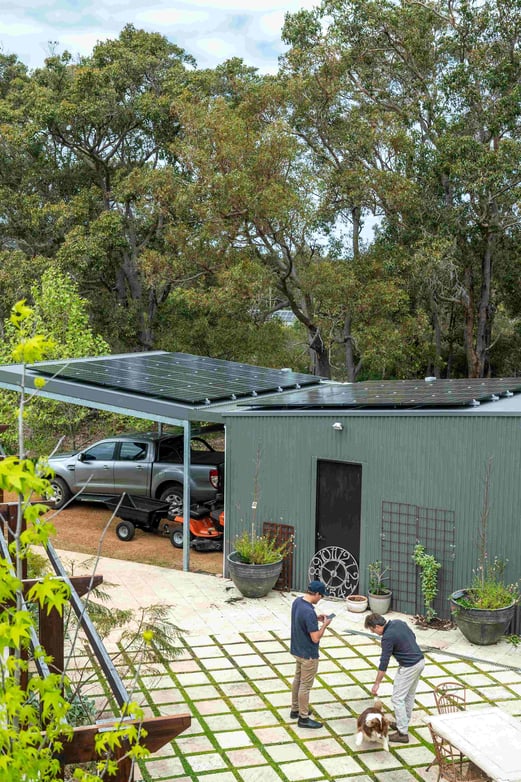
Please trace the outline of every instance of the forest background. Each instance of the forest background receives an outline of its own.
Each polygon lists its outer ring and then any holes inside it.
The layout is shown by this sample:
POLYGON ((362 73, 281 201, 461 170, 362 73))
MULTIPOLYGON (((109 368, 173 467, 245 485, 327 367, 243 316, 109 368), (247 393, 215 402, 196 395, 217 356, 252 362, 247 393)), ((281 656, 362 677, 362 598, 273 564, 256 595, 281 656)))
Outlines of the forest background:
POLYGON ((213 69, 198 69, 191 55, 160 35, 125 26, 117 39, 98 43, 90 55, 73 60, 69 53, 51 54, 42 67, 31 71, 14 55, 0 54, 0 293, 1 361, 7 362, 11 337, 7 319, 12 305, 23 297, 35 308, 37 329, 43 323, 65 357, 164 349, 314 373, 339 380, 516 375, 521 364, 520 213, 521 174, 521 0, 419 2, 368 0, 325 0, 313 10, 287 15, 282 35, 288 48, 275 75, 264 75, 236 58, 213 69), (289 327, 275 314, 283 309, 294 314, 289 327))

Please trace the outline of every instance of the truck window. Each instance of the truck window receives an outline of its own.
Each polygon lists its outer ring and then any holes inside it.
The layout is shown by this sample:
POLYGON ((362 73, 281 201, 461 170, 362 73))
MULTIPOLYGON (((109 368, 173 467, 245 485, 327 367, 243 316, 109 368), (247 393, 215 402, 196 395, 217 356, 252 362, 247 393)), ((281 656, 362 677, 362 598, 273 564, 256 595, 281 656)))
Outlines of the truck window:
POLYGON ((173 438, 161 442, 159 448, 158 461, 163 462, 177 463, 181 464, 183 461, 183 442, 177 438, 173 438))
POLYGON ((95 460, 104 461, 113 460, 114 454, 115 442, 111 441, 99 443, 83 452, 87 460, 95 460))
POLYGON ((120 442, 120 448, 119 459, 123 461, 142 461, 146 459, 147 453, 147 444, 138 442, 120 442))

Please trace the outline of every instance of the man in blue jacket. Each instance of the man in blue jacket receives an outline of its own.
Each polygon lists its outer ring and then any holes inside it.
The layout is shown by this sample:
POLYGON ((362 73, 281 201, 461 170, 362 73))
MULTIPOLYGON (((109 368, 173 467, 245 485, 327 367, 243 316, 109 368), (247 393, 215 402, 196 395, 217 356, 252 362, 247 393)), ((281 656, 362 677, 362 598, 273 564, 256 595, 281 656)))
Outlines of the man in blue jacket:
POLYGON ((292 686, 292 703, 290 717, 294 719, 298 718, 298 726, 302 728, 320 729, 323 724, 309 717, 309 695, 318 669, 319 657, 319 642, 331 620, 323 614, 316 616, 315 607, 323 596, 328 594, 325 584, 317 579, 309 583, 306 593, 293 602, 291 616, 291 639, 290 652, 295 657, 296 663, 295 675, 292 686), (319 621, 321 625, 319 630, 319 621))
POLYGON ((425 665, 424 657, 418 645, 414 634, 409 626, 403 620, 387 620, 379 614, 372 613, 366 617, 364 625, 368 629, 380 636, 382 651, 377 675, 371 691, 375 697, 378 692, 379 686, 387 670, 391 654, 400 665, 394 679, 392 700, 396 721, 396 731, 388 736, 390 742, 409 743, 408 728, 412 713, 417 685, 425 665))

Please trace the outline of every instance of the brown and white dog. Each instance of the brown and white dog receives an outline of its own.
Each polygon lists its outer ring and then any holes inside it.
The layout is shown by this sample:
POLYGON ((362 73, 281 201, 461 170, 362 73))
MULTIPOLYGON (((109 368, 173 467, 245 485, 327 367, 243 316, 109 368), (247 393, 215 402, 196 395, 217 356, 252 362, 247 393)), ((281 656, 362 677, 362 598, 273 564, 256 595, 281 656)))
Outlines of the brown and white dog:
POLYGON ((362 745, 364 738, 372 742, 381 742, 384 750, 389 751, 388 738, 388 732, 391 719, 385 715, 383 705, 380 700, 376 699, 372 707, 366 709, 357 717, 357 732, 355 742, 357 747, 362 745))

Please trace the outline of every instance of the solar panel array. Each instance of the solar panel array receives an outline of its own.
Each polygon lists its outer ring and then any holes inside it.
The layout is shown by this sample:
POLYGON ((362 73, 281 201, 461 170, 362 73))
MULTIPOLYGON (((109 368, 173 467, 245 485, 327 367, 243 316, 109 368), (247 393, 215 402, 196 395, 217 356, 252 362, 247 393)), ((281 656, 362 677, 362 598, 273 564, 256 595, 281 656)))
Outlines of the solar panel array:
POLYGON ((444 408, 475 406, 484 402, 492 402, 504 397, 521 392, 521 378, 489 379, 420 380, 372 381, 349 384, 323 384, 286 394, 278 399, 270 398, 258 401, 255 406, 260 408, 295 409, 308 409, 349 408, 389 409, 444 408))
POLYGON ((44 375, 118 391, 172 401, 191 406, 207 405, 215 402, 232 401, 240 398, 255 397, 259 394, 274 393, 289 389, 298 389, 304 385, 317 384, 320 379, 314 376, 297 373, 289 370, 278 370, 181 353, 151 353, 109 357, 67 362, 49 362, 32 366, 32 370, 44 375))

